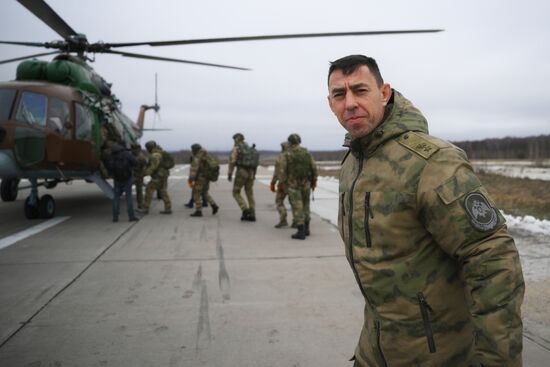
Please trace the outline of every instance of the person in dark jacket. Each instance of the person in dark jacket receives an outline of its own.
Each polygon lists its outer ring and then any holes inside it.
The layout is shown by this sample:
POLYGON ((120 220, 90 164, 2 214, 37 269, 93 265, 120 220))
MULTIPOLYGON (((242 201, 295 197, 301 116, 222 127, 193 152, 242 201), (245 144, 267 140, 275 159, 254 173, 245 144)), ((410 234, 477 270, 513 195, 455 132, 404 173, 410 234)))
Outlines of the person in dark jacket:
POLYGON ((138 163, 135 157, 129 150, 124 148, 120 143, 114 143, 111 147, 110 168, 114 183, 114 197, 112 203, 113 222, 118 222, 120 207, 120 198, 124 192, 126 196, 127 208, 129 221, 137 221, 138 219, 135 215, 133 205, 132 191, 133 179, 133 169, 138 163))

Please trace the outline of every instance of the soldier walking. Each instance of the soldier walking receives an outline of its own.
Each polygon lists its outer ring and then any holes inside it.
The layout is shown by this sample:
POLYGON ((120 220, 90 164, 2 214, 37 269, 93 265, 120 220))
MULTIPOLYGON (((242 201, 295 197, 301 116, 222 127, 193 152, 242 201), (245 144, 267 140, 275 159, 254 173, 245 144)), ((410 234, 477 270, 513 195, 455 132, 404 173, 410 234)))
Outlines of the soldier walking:
POLYGON ((304 148, 300 146, 301 140, 299 134, 291 134, 288 138, 288 142, 289 146, 283 154, 280 162, 279 175, 279 183, 283 185, 287 190, 293 214, 294 220, 297 226, 297 232, 290 237, 297 239, 303 240, 310 235, 310 198, 311 190, 315 189, 318 175, 316 164, 311 154, 304 148))
POLYGON ((143 209, 143 197, 144 175, 144 171, 147 164, 147 159, 141 148, 140 143, 134 143, 131 147, 132 153, 136 160, 136 164, 133 168, 133 182, 135 186, 136 192, 136 200, 138 209, 143 209))
MULTIPOLYGON (((145 146, 150 156, 149 160, 144 172, 144 176, 151 176, 151 179, 147 185, 146 190, 143 208, 140 212, 148 214, 153 195, 158 190, 160 190, 160 196, 164 203, 164 210, 159 213, 164 214, 172 214, 170 197, 167 192, 167 187, 169 172, 169 166, 170 164, 166 163, 167 158, 163 159, 163 154, 166 155, 170 153, 164 152, 161 147, 154 141, 148 141, 145 146)), ((171 164, 173 165, 173 160, 171 164)))
POLYGON ((112 210, 113 222, 118 222, 120 207, 120 198, 123 193, 126 197, 128 217, 129 221, 137 221, 138 219, 135 215, 133 206, 132 189, 133 177, 132 179, 133 168, 137 163, 135 157, 124 147, 118 143, 113 143, 111 146, 111 155, 109 159, 109 168, 112 174, 114 181, 114 197, 112 203, 112 210))
POLYGON ((244 141, 244 137, 242 133, 237 133, 233 136, 234 146, 230 155, 228 175, 228 182, 232 181, 234 168, 237 168, 233 185, 233 196, 242 211, 241 220, 252 221, 256 221, 255 210, 255 202, 253 192, 253 186, 258 163, 258 154, 254 147, 250 147, 244 141), (244 187, 248 203, 247 205, 240 192, 243 187, 244 187))
POLYGON ((287 211, 284 204, 284 200, 287 196, 287 191, 283 184, 281 184, 279 178, 280 162, 284 153, 288 146, 288 142, 281 142, 281 153, 278 157, 275 162, 275 166, 272 178, 270 184, 270 190, 276 194, 275 198, 275 202, 277 210, 279 214, 279 222, 273 227, 278 228, 282 228, 288 226, 287 217, 287 211))
POLYGON ((189 186, 192 188, 192 193, 195 206, 195 212, 189 215, 192 217, 202 217, 203 196, 205 197, 212 209, 212 214, 214 215, 218 212, 219 207, 209 193, 210 176, 208 170, 207 151, 198 144, 193 144, 191 148, 193 156, 188 181, 189 186))

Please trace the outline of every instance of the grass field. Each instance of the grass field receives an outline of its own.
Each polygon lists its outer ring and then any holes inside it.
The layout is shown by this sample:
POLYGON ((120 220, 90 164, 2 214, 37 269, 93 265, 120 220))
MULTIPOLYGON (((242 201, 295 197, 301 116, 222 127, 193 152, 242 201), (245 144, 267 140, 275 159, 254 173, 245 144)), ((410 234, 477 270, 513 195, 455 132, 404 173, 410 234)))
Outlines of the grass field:
MULTIPOLYGON (((515 178, 481 172, 477 172, 478 176, 496 203, 498 208, 509 214, 516 216, 521 216, 530 215, 540 219, 545 219, 550 220, 550 181, 529 179, 525 178, 515 178)), ((320 176, 327 176, 338 177, 338 170, 327 170, 319 169, 320 176)))

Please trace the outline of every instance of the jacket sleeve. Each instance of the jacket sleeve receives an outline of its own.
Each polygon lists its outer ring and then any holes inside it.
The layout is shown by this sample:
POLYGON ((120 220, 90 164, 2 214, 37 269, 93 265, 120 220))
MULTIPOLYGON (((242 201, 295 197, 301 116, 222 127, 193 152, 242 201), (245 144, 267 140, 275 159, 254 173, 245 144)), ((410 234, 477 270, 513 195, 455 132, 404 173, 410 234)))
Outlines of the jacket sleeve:
POLYGON ((238 154, 239 153, 238 146, 235 145, 232 150, 230 154, 228 171, 228 175, 232 175, 236 165, 238 154))
POLYGON ((522 338, 522 323, 520 310, 525 288, 519 256, 513 239, 508 232, 502 215, 473 171, 463 152, 450 148, 441 150, 428 162, 421 175, 417 203, 421 219, 424 225, 444 251, 456 259, 460 265, 462 278, 465 284, 465 294, 476 333, 475 337, 476 353, 482 366, 521 366, 522 338))
POLYGON ((161 161, 162 157, 160 153, 159 152, 155 152, 151 154, 148 164, 144 172, 144 176, 150 176, 159 168, 161 161))
POLYGON ((275 162, 275 165, 272 177, 270 184, 273 185, 275 185, 279 180, 278 175, 279 177, 279 172, 280 162, 280 158, 279 156, 275 162))
POLYGON ((288 159, 287 157, 288 153, 283 153, 280 159, 279 165, 278 174, 279 183, 284 185, 287 184, 288 178, 287 169, 288 163, 288 159))

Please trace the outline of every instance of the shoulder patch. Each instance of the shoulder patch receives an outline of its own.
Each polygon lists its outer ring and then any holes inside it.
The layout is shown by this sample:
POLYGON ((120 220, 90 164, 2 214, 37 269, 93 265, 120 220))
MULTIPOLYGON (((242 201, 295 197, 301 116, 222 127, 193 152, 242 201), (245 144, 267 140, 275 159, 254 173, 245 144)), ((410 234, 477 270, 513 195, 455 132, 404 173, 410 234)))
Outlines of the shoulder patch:
POLYGON ((496 228, 498 221, 498 217, 495 208, 493 208, 483 194, 476 192, 472 192, 465 196, 463 204, 473 226, 480 231, 484 232, 493 230, 496 228))
POLYGON ((440 149, 437 145, 429 141, 415 132, 408 132, 401 135, 397 140, 398 143, 402 145, 411 150, 422 157, 428 159, 440 149))

